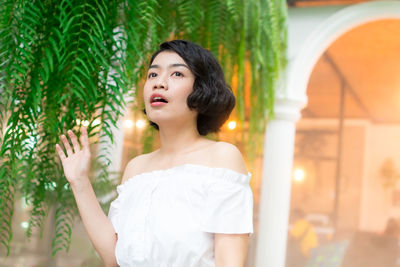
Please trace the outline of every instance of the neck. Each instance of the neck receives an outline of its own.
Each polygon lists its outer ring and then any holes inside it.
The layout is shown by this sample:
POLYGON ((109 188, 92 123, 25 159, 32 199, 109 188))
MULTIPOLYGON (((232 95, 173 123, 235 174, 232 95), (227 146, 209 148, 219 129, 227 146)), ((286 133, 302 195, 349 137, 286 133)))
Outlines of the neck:
POLYGON ((201 139, 201 135, 198 133, 197 128, 196 122, 189 125, 175 125, 161 126, 159 129, 160 138, 161 146, 159 150, 160 154, 165 155, 173 156, 174 155, 178 155, 187 151, 198 141, 201 139))

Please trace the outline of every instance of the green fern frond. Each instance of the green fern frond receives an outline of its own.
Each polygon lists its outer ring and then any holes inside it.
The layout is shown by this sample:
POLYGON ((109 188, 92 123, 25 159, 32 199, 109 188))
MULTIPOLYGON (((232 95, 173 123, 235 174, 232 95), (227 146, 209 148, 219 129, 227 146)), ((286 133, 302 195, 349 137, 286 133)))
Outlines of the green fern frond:
POLYGON ((54 256, 58 251, 62 250, 69 251, 70 244, 72 231, 72 227, 74 223, 76 211, 72 207, 71 203, 61 203, 65 205, 59 205, 56 210, 55 215, 55 235, 52 241, 52 255, 54 256))
POLYGON ((12 239, 12 218, 14 210, 14 198, 16 187, 15 182, 13 182, 12 178, 8 177, 7 173, 12 167, 12 162, 3 162, 0 166, 1 166, 0 173, 0 192, 1 196, 0 201, 0 242, 3 247, 6 248, 6 255, 9 255, 10 251, 10 243, 12 239))
POLYGON ((175 32, 177 37, 184 39, 188 39, 194 42, 198 42, 200 36, 199 34, 201 30, 201 26, 203 25, 204 15, 204 9, 201 1, 197 0, 182 0, 178 1, 175 8, 176 12, 176 26, 177 28, 175 32))

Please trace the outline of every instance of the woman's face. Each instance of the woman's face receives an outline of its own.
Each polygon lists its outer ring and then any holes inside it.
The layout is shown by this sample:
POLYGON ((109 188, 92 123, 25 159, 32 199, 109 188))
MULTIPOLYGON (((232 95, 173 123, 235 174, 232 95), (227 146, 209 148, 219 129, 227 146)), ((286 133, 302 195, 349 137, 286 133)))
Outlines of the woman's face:
POLYGON ((197 111, 189 109, 187 105, 187 98, 192 91, 195 78, 193 74, 183 59, 177 53, 170 51, 164 51, 157 55, 149 68, 143 94, 144 98, 146 113, 150 121, 154 122, 160 127, 164 123, 172 125, 178 123, 195 121, 197 116, 197 111))

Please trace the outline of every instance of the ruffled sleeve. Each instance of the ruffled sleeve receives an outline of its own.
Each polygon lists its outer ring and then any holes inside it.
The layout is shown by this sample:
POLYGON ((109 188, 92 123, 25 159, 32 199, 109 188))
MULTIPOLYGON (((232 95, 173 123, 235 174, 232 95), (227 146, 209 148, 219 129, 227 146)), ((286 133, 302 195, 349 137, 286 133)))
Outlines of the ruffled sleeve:
POLYGON ((253 233, 253 195, 249 183, 251 174, 246 175, 225 169, 217 178, 212 180, 208 185, 206 191, 206 203, 204 213, 204 231, 214 233, 236 234, 253 233))
POLYGON ((121 204, 122 201, 120 193, 120 186, 117 187, 118 196, 116 199, 111 202, 110 207, 108 213, 108 217, 110 220, 113 226, 116 233, 119 233, 120 228, 119 226, 120 224, 119 219, 119 215, 118 217, 121 208, 122 202, 121 204))

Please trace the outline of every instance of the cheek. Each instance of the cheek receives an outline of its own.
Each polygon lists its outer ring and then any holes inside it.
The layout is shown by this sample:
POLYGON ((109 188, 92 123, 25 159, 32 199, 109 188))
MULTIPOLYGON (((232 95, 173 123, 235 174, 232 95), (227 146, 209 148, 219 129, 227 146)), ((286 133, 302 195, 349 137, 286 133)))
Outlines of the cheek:
POLYGON ((180 96, 176 96, 175 101, 177 101, 177 103, 180 103, 175 107, 181 110, 185 110, 185 111, 189 109, 187 102, 188 97, 190 94, 190 92, 180 92, 182 93, 178 95, 180 96))
POLYGON ((182 98, 186 104, 187 100, 187 99, 189 96, 193 91, 193 85, 186 85, 184 88, 184 89, 181 94, 182 98))
POLYGON ((147 81, 144 85, 143 90, 143 96, 145 100, 147 96, 148 98, 150 93, 149 87, 150 89, 150 86, 147 81))
POLYGON ((186 93, 185 99, 185 103, 187 103, 188 97, 192 94, 193 90, 192 88, 191 90, 186 93))
POLYGON ((142 96, 145 106, 148 106, 150 98, 153 92, 152 93, 151 87, 145 85, 143 88, 142 95, 142 96))

